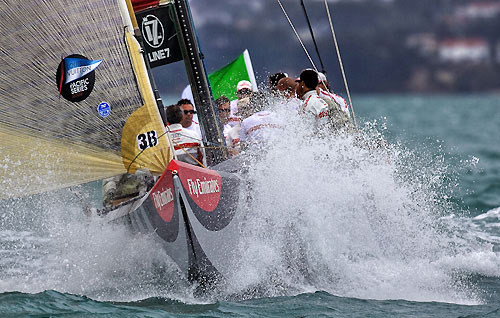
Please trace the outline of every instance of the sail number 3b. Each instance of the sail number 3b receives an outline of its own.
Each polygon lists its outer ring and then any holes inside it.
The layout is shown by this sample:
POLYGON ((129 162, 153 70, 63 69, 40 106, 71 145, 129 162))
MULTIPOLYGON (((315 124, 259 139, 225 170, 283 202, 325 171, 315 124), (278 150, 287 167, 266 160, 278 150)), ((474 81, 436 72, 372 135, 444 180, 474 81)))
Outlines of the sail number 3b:
POLYGON ((158 145, 158 139, 157 134, 155 130, 153 130, 148 132, 137 135, 137 140, 138 148, 142 151, 146 150, 148 148, 158 145))

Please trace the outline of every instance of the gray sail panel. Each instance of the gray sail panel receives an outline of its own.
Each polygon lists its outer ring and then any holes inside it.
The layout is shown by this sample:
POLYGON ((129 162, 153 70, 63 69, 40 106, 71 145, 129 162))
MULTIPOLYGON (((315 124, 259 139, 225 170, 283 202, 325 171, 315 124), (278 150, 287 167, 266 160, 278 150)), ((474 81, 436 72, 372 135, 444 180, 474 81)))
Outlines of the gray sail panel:
POLYGON ((124 28, 118 5, 116 0, 59 1, 49 0, 26 1, 14 2, 1 0, 0 20, 0 128, 5 131, 10 129, 27 136, 41 136, 64 143, 84 144, 116 152, 120 151, 121 131, 126 120, 134 110, 143 104, 130 61, 124 39, 124 28), (88 98, 79 102, 71 102, 59 96, 56 74, 62 59, 73 54, 79 54, 91 60, 104 60, 95 70, 95 81, 93 89, 88 98), (99 115, 97 108, 101 102, 109 103, 111 110, 110 115, 104 118, 99 115))

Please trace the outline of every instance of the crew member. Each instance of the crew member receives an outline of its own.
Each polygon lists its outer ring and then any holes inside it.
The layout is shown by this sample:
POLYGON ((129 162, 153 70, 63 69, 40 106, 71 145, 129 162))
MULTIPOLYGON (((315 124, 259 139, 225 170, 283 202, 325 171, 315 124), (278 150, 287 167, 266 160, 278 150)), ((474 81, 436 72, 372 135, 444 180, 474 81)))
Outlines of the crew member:
POLYGON ((237 98, 238 99, 231 101, 231 111, 230 122, 231 126, 233 126, 237 123, 241 121, 241 118, 237 115, 238 109, 238 100, 245 98, 249 98, 252 93, 252 85, 249 81, 243 80, 237 83, 237 94, 236 92, 237 98))
POLYGON ((236 122, 234 124, 228 132, 226 139, 226 143, 229 152, 231 156, 239 154, 241 149, 240 145, 240 141, 241 119, 242 119, 241 115, 241 111, 243 111, 247 108, 244 107, 249 103, 250 97, 245 97, 237 100, 238 110, 236 114, 239 120, 236 122))
POLYGON ((293 78, 289 77, 285 77, 280 79, 277 85, 277 90, 280 96, 284 98, 279 103, 285 107, 283 108, 297 111, 301 103, 296 94, 296 88, 298 84, 293 78))
POLYGON ((279 81, 283 78, 288 77, 288 74, 283 72, 277 72, 279 73, 275 73, 269 76, 269 89, 271 93, 277 93, 278 89, 278 87, 277 86, 279 81))
POLYGON ((146 194, 153 186, 155 182, 155 179, 148 169, 138 169, 134 174, 126 173, 116 176, 108 178, 102 180, 102 196, 104 209, 110 209, 120 204, 136 197, 146 194))
POLYGON ((183 113, 179 105, 173 105, 166 108, 166 112, 169 130, 168 132, 170 139, 173 144, 176 156, 180 160, 195 165, 202 165, 204 158, 203 144, 198 136, 194 131, 184 128, 181 123, 183 118, 183 113))
POLYGON ((183 115, 181 123, 183 128, 190 130, 196 133, 198 137, 200 140, 202 136, 200 128, 199 123, 194 120, 193 116, 197 113, 192 103, 189 99, 182 99, 177 102, 177 104, 180 108, 182 111, 183 115))
POLYGON ((289 100, 296 97, 296 88, 298 84, 299 83, 295 82, 293 78, 289 77, 282 77, 278 82, 276 86, 276 90, 280 93, 280 95, 288 100, 289 100))
POLYGON ((326 101, 330 105, 329 100, 336 102, 340 106, 341 110, 348 114, 350 118, 350 113, 348 105, 344 98, 332 92, 331 87, 326 77, 322 72, 318 72, 318 77, 319 81, 318 85, 316 89, 319 97, 326 101))
POLYGON ((336 130, 352 126, 352 125, 347 115, 341 110, 339 105, 335 102, 330 105, 318 96, 316 89, 319 81, 317 72, 311 69, 307 69, 302 71, 298 80, 298 85, 296 89, 297 96, 303 100, 303 102, 299 110, 299 112, 312 115, 320 122, 329 123, 332 128, 336 130))
POLYGON ((267 105, 267 99, 264 94, 254 93, 249 99, 248 103, 243 104, 239 113, 242 117, 242 119, 240 134, 240 141, 242 147, 252 143, 253 144, 261 144, 268 139, 270 133, 274 132, 278 129, 284 129, 284 123, 279 119, 275 113, 267 110, 264 110, 267 105))
POLYGON ((229 118, 231 110, 230 105, 230 100, 225 96, 223 95, 216 99, 216 103, 218 111, 218 115, 222 125, 223 125, 223 133, 225 138, 227 137, 228 133, 231 128, 231 125, 229 125, 229 118))

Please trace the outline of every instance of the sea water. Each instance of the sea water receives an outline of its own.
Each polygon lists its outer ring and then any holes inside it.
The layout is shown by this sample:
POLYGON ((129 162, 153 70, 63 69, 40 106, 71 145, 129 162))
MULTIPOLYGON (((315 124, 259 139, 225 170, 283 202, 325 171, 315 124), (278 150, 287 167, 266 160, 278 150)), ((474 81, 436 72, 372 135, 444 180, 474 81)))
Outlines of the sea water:
POLYGON ((89 317, 93 316, 114 317, 256 317, 500 317, 500 258, 498 252, 500 238, 500 117, 498 96, 378 96, 359 96, 353 100, 359 126, 364 132, 364 141, 350 137, 313 136, 301 118, 288 110, 276 110, 289 121, 284 133, 270 137, 271 142, 252 162, 247 176, 251 184, 248 205, 240 210, 248 216, 243 226, 239 259, 225 289, 201 298, 195 296, 194 291, 151 235, 132 236, 123 226, 104 224, 97 218, 87 218, 84 213, 88 204, 99 200, 98 185, 92 184, 31 197, 0 202, 0 317, 89 317), (377 148, 375 141, 387 140, 387 147, 377 148))

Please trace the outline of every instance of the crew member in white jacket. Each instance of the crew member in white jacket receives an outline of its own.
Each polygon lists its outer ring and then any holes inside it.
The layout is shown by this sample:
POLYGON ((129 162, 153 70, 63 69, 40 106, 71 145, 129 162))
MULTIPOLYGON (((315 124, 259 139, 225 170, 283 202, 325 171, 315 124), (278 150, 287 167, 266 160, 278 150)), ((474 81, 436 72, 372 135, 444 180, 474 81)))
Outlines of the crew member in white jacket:
POLYGON ((241 124, 240 137, 241 147, 249 146, 250 144, 259 145, 265 145, 271 136, 277 133, 277 129, 281 130, 285 128, 285 123, 273 112, 266 110, 269 101, 265 94, 256 92, 252 94, 248 103, 239 106, 239 113, 242 117, 243 120, 241 124))
POLYGON ((329 123, 332 129, 336 130, 344 128, 350 128, 352 125, 348 116, 345 112, 343 112, 339 104, 335 102, 329 104, 319 97, 316 90, 319 81, 317 72, 311 69, 305 69, 300 75, 299 79, 297 80, 298 84, 296 91, 298 97, 303 100, 303 102, 299 110, 300 113, 309 114, 313 115, 317 120, 318 123, 329 123))
POLYGON ((196 132, 185 128, 182 126, 181 122, 183 115, 181 108, 177 105, 172 105, 166 108, 166 113, 168 124, 168 132, 170 139, 173 144, 176 156, 177 156, 178 160, 195 165, 201 166, 204 163, 205 155, 202 142, 199 138, 196 132))
POLYGON ((316 88, 319 97, 329 103, 330 100, 333 101, 339 105, 342 111, 343 111, 350 116, 350 113, 348 105, 345 99, 339 95, 336 94, 331 90, 330 85, 326 77, 322 72, 318 72, 318 76, 319 82, 316 88))

